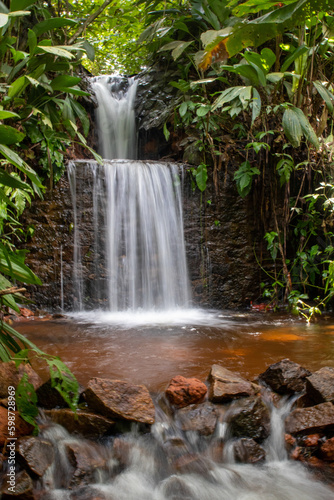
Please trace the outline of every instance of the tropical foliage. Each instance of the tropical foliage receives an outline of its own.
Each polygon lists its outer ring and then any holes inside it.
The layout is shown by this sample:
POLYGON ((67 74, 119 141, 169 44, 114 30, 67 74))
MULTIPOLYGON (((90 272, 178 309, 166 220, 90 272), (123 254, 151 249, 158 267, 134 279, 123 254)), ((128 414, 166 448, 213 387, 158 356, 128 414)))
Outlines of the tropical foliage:
MULTIPOLYGON (((266 245, 274 263, 274 271, 268 271, 264 263, 260 263, 266 275, 263 285, 263 294, 276 303, 280 299, 288 300, 292 309, 310 318, 331 300, 334 294, 332 233, 333 229, 333 186, 332 173, 334 89, 332 80, 334 55, 334 2, 327 0, 288 0, 278 3, 265 0, 249 0, 245 2, 218 0, 191 0, 183 4, 151 12, 147 18, 147 26, 139 41, 146 44, 154 59, 159 59, 165 64, 176 64, 180 78, 170 83, 179 90, 181 102, 172 120, 164 126, 165 136, 174 127, 185 130, 202 155, 202 160, 193 171, 199 190, 205 190, 207 173, 211 171, 216 190, 220 189, 219 178, 224 150, 223 138, 228 132, 239 150, 240 164, 234 175, 239 196, 246 197, 254 187, 260 198, 259 214, 266 212, 263 203, 270 203, 273 217, 270 222, 263 220, 266 245), (307 305, 308 296, 316 303, 311 308, 307 305)), ((152 11, 156 3, 151 2, 152 11)))

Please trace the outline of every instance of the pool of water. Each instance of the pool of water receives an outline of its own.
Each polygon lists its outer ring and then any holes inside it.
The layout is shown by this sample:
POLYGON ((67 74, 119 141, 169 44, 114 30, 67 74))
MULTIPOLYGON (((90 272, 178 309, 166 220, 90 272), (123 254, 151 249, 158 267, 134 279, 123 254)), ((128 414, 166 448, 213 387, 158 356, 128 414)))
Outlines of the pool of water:
POLYGON ((146 385, 150 391, 162 391, 174 375, 181 375, 205 380, 212 364, 217 363, 250 379, 264 371, 270 364, 287 357, 313 371, 325 366, 334 366, 334 317, 323 318, 317 323, 308 325, 302 320, 272 313, 252 313, 234 314, 230 312, 207 311, 195 309, 158 313, 107 313, 99 311, 72 315, 57 320, 43 321, 37 319, 14 324, 16 328, 49 354, 60 356, 73 372, 80 383, 85 385, 91 377, 111 378, 146 385))

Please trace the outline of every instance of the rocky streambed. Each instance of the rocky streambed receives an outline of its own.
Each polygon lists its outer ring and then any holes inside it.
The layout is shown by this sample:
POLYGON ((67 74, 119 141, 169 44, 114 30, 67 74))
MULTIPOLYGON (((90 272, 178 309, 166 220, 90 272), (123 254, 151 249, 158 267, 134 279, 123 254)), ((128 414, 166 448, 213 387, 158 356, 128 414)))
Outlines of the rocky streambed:
POLYGON ((79 410, 74 414, 48 380, 44 384, 29 366, 16 369, 14 363, 1 363, 0 368, 0 429, 2 473, 2 499, 43 500, 65 499, 74 500, 228 500, 249 499, 328 500, 334 497, 334 369, 325 367, 313 373, 287 358, 270 366, 252 382, 219 365, 213 365, 206 381, 175 375, 163 394, 150 394, 145 386, 130 384, 124 381, 93 378, 81 392, 79 410), (15 436, 11 435, 8 419, 11 402, 7 387, 16 387, 24 371, 36 389, 40 411, 38 436, 32 435, 33 429, 15 411, 15 436))

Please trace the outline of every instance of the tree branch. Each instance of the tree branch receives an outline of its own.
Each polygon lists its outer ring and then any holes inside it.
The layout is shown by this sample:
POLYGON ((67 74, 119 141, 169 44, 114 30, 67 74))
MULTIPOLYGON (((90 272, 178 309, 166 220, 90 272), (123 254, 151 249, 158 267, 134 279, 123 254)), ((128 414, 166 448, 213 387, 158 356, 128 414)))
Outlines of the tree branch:
POLYGON ((11 294, 18 293, 26 291, 26 289, 24 288, 12 287, 7 289, 1 290, 0 291, 0 296, 8 295, 11 294))
POLYGON ((71 44, 77 40, 84 31, 88 25, 94 21, 103 11, 112 1, 113 0, 105 0, 103 4, 94 12, 89 16, 86 20, 78 29, 70 39, 69 38, 68 44, 71 44))

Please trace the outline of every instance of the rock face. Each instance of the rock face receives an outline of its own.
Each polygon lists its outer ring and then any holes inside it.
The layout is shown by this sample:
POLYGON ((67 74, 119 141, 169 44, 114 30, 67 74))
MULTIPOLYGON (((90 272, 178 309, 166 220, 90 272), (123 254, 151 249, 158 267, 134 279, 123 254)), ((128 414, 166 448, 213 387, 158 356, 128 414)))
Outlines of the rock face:
POLYGON ((308 396, 312 398, 315 403, 331 402, 334 403, 334 368, 330 367, 324 367, 322 368, 306 378, 306 388, 308 396))
POLYGON ((69 433, 80 434, 88 438, 97 438, 111 434, 115 426, 115 422, 101 415, 98 415, 88 411, 80 410, 75 413, 72 410, 63 408, 65 409, 59 409, 45 410, 44 414, 53 421, 53 422, 63 426, 69 433))
POLYGON ((232 435, 235 437, 248 437, 253 439, 256 441, 261 441, 265 439, 269 436, 270 424, 270 417, 268 408, 263 402, 260 397, 251 397, 249 398, 245 398, 235 403, 229 416, 229 420, 231 427, 232 435))
POLYGON ((216 364, 212 366, 209 376, 210 387, 209 390, 209 400, 215 403, 224 403, 233 399, 254 395, 254 391, 250 382, 242 378, 224 367, 216 364))
POLYGON ((34 500, 35 498, 33 491, 33 484, 32 480, 25 470, 20 472, 15 475, 15 493, 8 489, 9 485, 4 487, 1 491, 3 495, 1 496, 2 500, 34 500))
POLYGON ((91 442, 89 446, 85 446, 83 443, 77 442, 74 442, 66 444, 65 450, 70 463, 74 470, 71 481, 70 486, 71 487, 92 482, 94 478, 94 473, 96 469, 105 467, 106 461, 99 451, 98 446, 91 442))
POLYGON ((185 408, 180 409, 177 413, 176 417, 183 431, 195 431, 202 435, 208 436, 213 434, 215 430, 218 418, 218 411, 216 407, 206 403, 196 405, 191 405, 185 408))
POLYGON ((19 416, 18 412, 14 412, 15 414, 15 436, 10 436, 8 428, 8 412, 6 408, 0 406, 0 445, 3 446, 7 439, 14 437, 19 438, 19 437, 31 434, 33 430, 33 427, 25 421, 19 416))
POLYGON ((265 460, 266 455, 265 451, 257 442, 252 439, 246 438, 242 438, 234 443, 234 454, 236 462, 245 463, 250 463, 252 464, 261 462, 265 460))
POLYGON ((36 476, 41 477, 53 461, 54 457, 54 450, 51 443, 38 438, 32 437, 27 437, 25 438, 21 438, 18 443, 18 452, 21 461, 30 472, 31 473, 36 476))
POLYGON ((285 424, 287 433, 292 434, 297 434, 301 433, 310 434, 323 431, 330 431, 334 430, 334 405, 328 402, 307 408, 296 408, 287 418, 285 424))
POLYGON ((309 371, 298 364, 293 362, 288 359, 283 359, 277 363, 270 365, 264 373, 259 376, 259 381, 263 382, 269 386, 274 391, 280 394, 290 394, 304 390, 305 386, 305 380, 307 376, 312 375, 309 371))
POLYGON ((179 408, 185 407, 191 404, 202 402, 207 392, 207 388, 205 384, 199 380, 195 378, 186 378, 182 376, 178 375, 171 380, 168 387, 165 392, 167 398, 171 404, 179 408))
POLYGON ((93 378, 89 382, 84 395, 89 407, 108 418, 112 418, 123 419, 148 424, 153 424, 155 419, 155 410, 153 402, 146 387, 142 385, 131 385, 124 381, 93 378))
POLYGON ((42 381, 38 374, 32 369, 30 365, 26 364, 21 364, 17 370, 16 366, 14 361, 6 363, 0 363, 0 399, 8 397, 8 387, 11 386, 17 388, 19 382, 24 374, 26 373, 28 377, 28 381, 33 385, 35 390, 42 384, 42 381))

